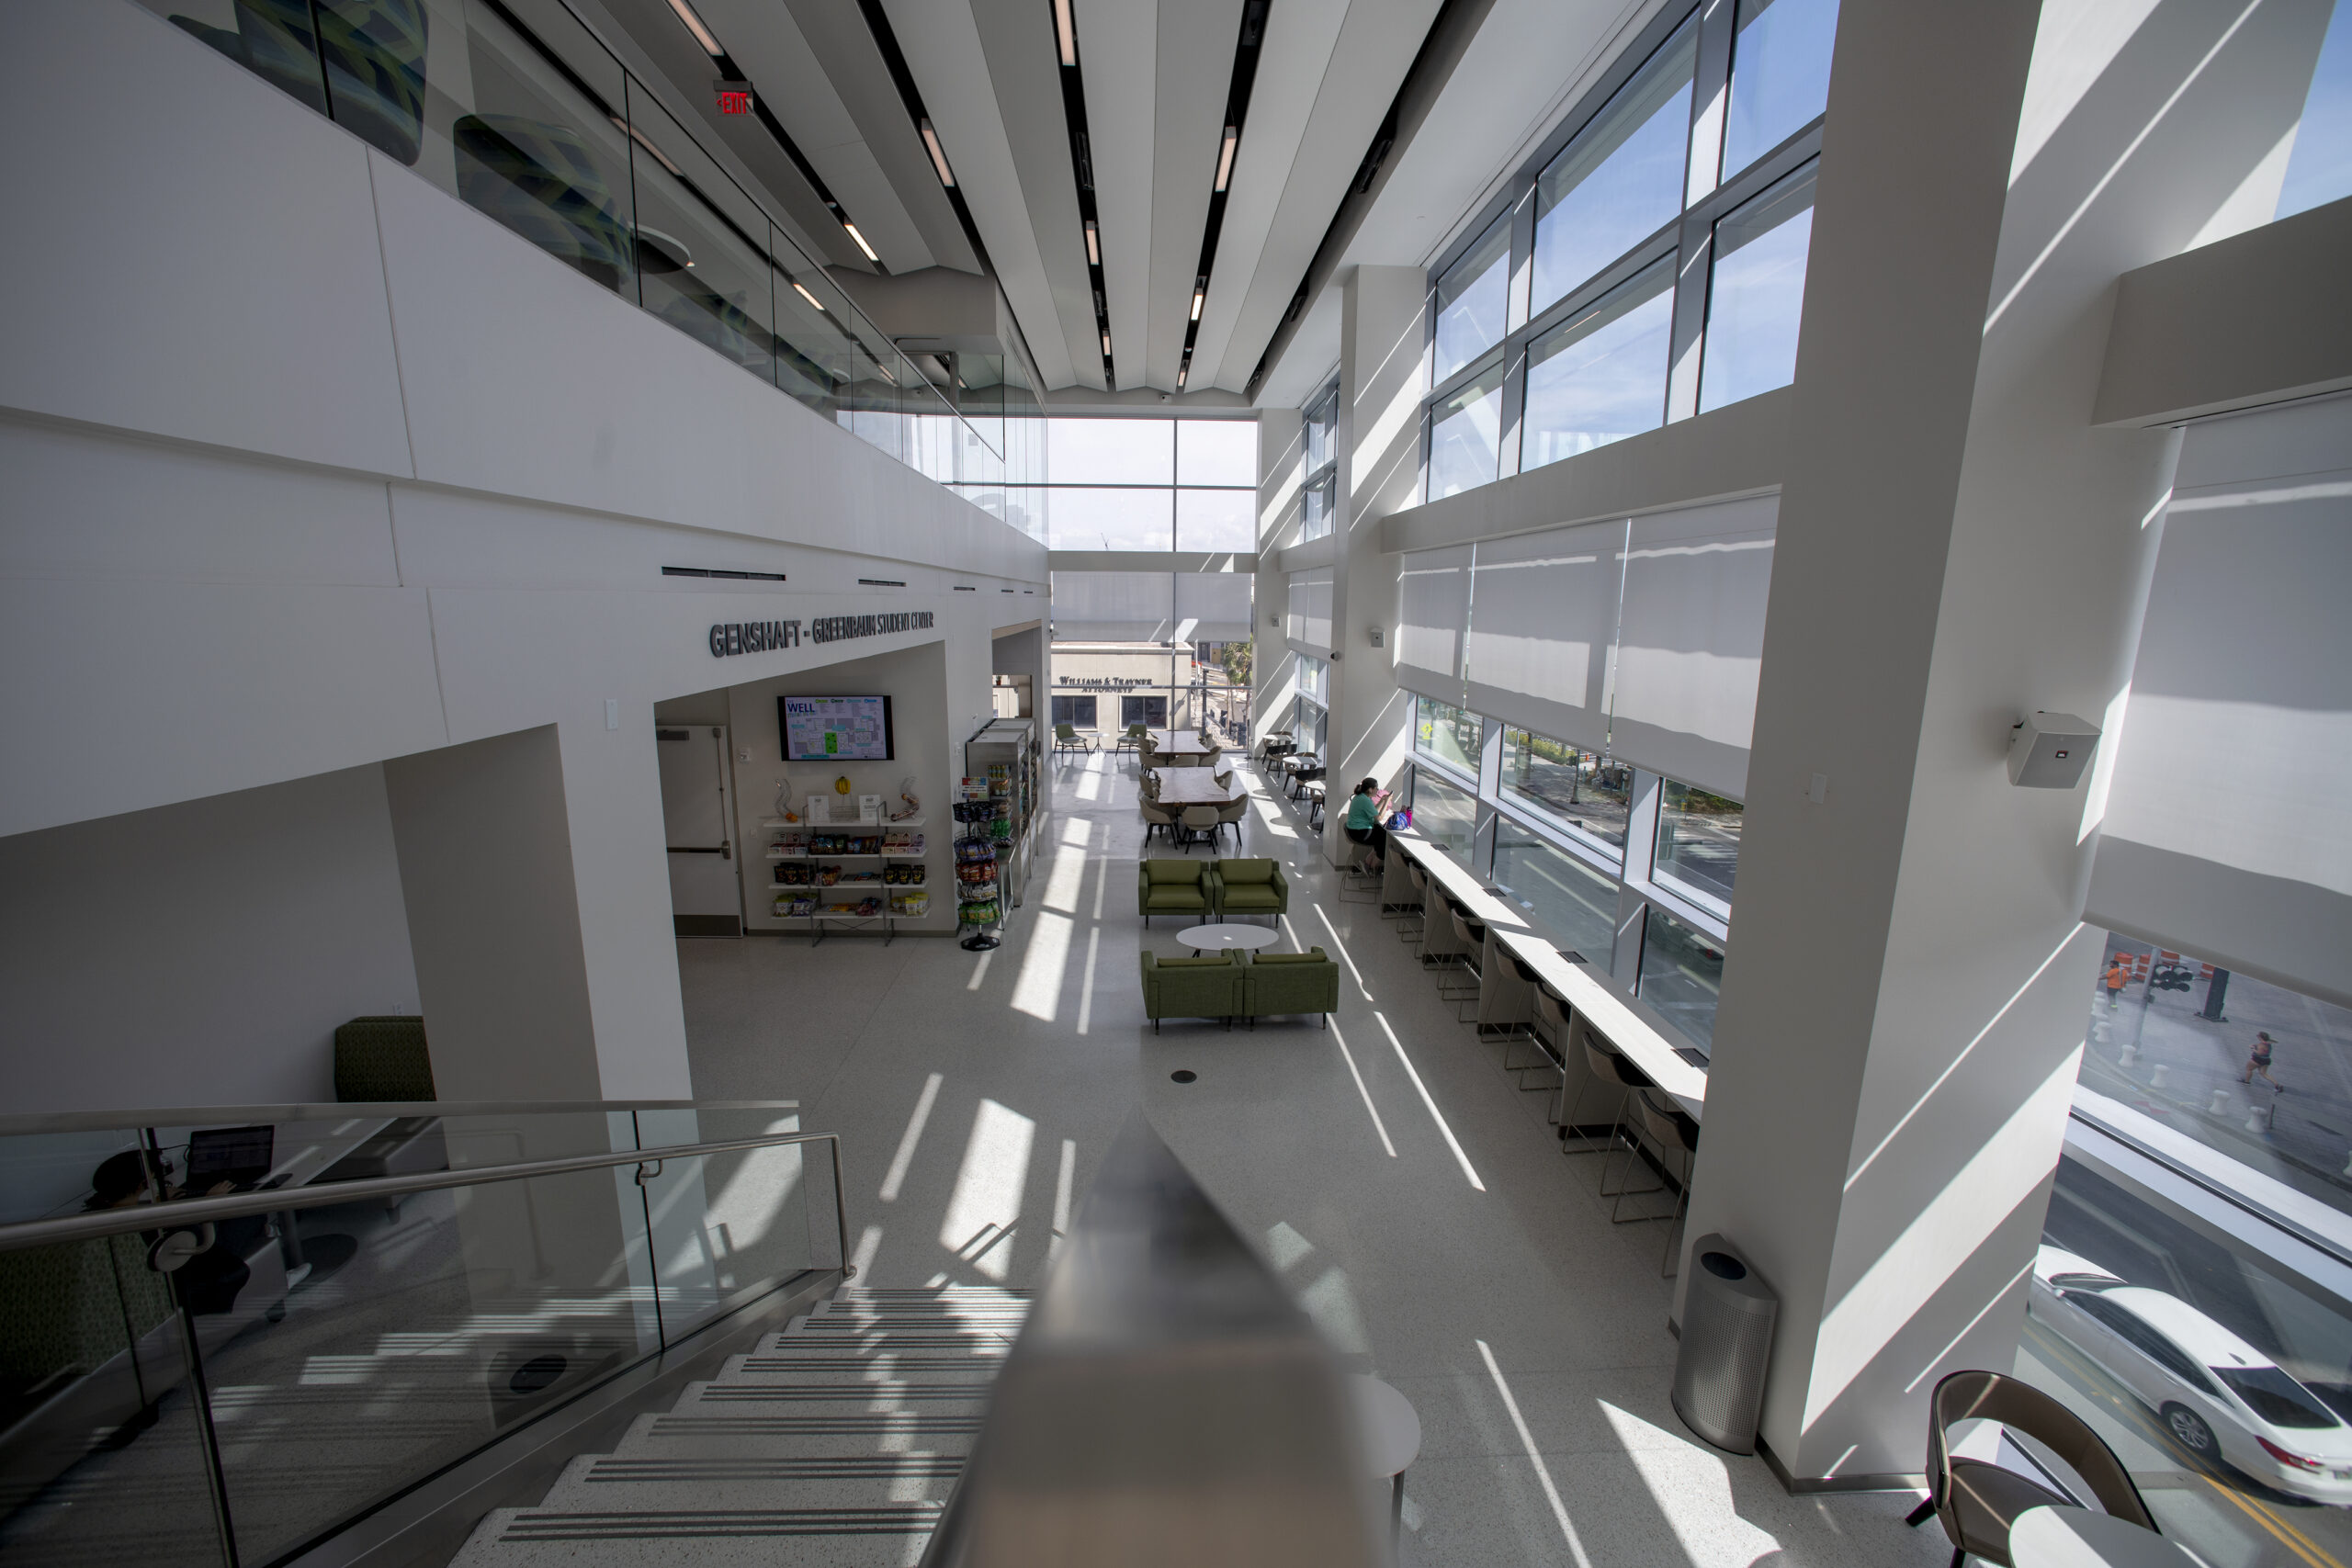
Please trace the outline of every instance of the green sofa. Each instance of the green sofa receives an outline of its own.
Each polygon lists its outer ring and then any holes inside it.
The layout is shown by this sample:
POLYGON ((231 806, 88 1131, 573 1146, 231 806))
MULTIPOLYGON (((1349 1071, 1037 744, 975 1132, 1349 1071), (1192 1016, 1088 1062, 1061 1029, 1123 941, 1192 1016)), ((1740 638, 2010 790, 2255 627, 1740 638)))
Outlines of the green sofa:
POLYGON ((1141 978, 1146 1014, 1159 1033, 1160 1020, 1167 1017, 1213 1017, 1227 1021, 1242 1011, 1244 966, 1238 953, 1227 952, 1202 957, 1162 958, 1147 950, 1140 953, 1141 978))
POLYGON ((1216 912, 1214 863, 1190 860, 1146 859, 1139 862, 1138 877, 1139 912, 1148 927, 1153 915, 1183 916, 1195 924, 1213 920, 1216 912))
POLYGON ((1288 887, 1278 863, 1271 859, 1220 859, 1212 863, 1217 917, 1221 921, 1241 916, 1268 915, 1279 928, 1280 917, 1287 911, 1288 887))
POLYGON ((1318 945, 1303 953, 1258 953, 1250 955, 1243 969, 1243 1014, 1254 1021, 1257 1017, 1288 1013, 1322 1013, 1325 1029, 1339 1002, 1339 964, 1318 945))
POLYGON ((430 1101, 436 1099, 423 1018, 414 1016, 372 1015, 353 1018, 334 1032, 334 1078, 337 1100, 343 1102, 430 1101))

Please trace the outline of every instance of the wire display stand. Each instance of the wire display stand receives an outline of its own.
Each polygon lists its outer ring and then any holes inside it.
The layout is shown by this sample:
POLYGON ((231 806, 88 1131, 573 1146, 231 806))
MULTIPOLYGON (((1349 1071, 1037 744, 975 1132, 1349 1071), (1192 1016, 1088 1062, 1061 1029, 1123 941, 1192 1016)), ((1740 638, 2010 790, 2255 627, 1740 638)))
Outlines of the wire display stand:
POLYGON ((977 799, 958 799, 952 807, 959 831, 954 845, 958 928, 970 933, 961 938, 960 946, 972 952, 998 948, 1001 938, 994 932, 1004 923, 995 833, 998 806, 981 787, 977 799))

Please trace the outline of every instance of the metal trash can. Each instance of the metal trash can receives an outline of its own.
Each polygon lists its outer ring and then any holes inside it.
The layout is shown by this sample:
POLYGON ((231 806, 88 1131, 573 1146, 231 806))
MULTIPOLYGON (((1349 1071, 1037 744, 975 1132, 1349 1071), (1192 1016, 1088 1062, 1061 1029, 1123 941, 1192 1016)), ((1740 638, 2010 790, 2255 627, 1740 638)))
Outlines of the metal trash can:
POLYGON ((1770 1343, 1777 1317, 1778 1299, 1719 1234, 1702 1236, 1694 1246, 1672 1394, 1674 1410, 1692 1431, 1715 1447, 1739 1454, 1753 1453, 1770 1343))

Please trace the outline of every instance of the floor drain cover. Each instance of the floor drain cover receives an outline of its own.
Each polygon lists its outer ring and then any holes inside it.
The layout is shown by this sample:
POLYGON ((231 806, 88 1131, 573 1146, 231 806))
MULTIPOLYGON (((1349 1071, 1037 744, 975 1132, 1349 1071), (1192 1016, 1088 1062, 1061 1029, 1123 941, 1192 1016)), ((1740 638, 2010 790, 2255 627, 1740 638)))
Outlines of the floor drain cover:
POLYGON ((1197 1074, 1188 1069, 1180 1069, 1170 1075, 1172 1081, 1181 1084, 1189 1084, 1196 1081, 1197 1074))

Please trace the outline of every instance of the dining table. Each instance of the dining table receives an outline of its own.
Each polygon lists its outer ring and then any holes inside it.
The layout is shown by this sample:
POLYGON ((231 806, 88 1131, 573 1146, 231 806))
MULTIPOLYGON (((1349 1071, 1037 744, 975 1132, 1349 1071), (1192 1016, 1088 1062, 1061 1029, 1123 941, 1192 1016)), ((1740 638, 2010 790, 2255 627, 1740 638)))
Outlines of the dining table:
POLYGON ((1222 749, 1213 742, 1204 742, 1196 731, 1178 731, 1162 729, 1147 731, 1157 753, 1172 757, 1199 757, 1222 749))
POLYGON ((1215 771, 1200 768, 1161 771, 1158 774, 1158 794, 1152 798, 1160 807, 1207 805, 1224 806, 1247 795, 1247 790, 1238 778, 1227 784, 1219 784, 1215 771))

